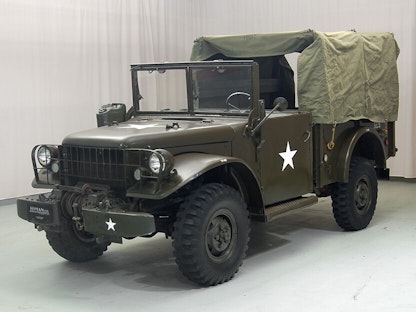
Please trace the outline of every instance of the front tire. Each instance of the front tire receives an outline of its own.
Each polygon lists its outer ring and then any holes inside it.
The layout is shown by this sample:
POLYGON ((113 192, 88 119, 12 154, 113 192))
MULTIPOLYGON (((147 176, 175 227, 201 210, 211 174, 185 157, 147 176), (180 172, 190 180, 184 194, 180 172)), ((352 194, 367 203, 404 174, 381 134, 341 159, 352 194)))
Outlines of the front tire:
POLYGON ((240 195, 236 190, 226 185, 213 183, 204 185, 188 197, 180 207, 174 224, 173 241, 174 254, 180 271, 190 280, 203 286, 213 286, 230 280, 237 272, 243 261, 248 246, 249 234, 249 220, 247 207, 240 195))
POLYGON ((97 243, 96 238, 93 234, 78 229, 75 222, 61 215, 61 228, 60 232, 46 231, 46 236, 52 249, 59 255, 69 261, 74 262, 84 262, 96 259, 103 254, 103 252, 107 250, 108 242, 97 243))
POLYGON ((354 231, 363 229, 370 223, 375 211, 377 199, 377 177, 374 168, 366 158, 358 157, 352 157, 349 172, 349 183, 335 183, 331 197, 332 199, 333 212, 335 219, 339 226, 348 231, 354 231))

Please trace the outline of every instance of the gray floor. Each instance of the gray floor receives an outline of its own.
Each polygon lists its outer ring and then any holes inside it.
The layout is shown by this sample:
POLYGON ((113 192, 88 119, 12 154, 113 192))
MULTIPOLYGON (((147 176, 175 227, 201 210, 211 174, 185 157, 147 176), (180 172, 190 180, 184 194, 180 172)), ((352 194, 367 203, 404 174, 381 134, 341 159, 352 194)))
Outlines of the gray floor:
POLYGON ((122 245, 113 244, 100 260, 84 264, 72 264, 62 259, 51 250, 42 232, 35 231, 31 224, 17 218, 14 203, 0 206, 2 249, 0 256, 1 271, 0 290, 0 311, 225 311, 416 311, 416 210, 413 195, 416 191, 416 183, 384 181, 379 184, 379 199, 376 214, 368 228, 359 232, 349 233, 341 231, 333 220, 329 199, 324 199, 317 205, 285 215, 272 224, 264 225, 253 224, 249 253, 240 271, 232 281, 215 287, 201 288, 187 281, 177 269, 172 255, 171 242, 161 235, 151 239, 138 239, 127 241, 122 245))

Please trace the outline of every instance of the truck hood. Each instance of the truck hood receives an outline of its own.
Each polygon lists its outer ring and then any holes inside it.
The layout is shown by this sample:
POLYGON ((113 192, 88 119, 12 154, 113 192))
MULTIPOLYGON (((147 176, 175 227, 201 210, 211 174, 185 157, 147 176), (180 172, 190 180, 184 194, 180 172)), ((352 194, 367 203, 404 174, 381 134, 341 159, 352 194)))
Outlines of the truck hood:
POLYGON ((247 123, 247 118, 233 117, 217 119, 190 117, 170 117, 164 116, 160 117, 149 118, 137 117, 117 125, 101 127, 74 133, 67 136, 63 139, 63 144, 67 144, 85 146, 110 147, 139 148, 165 148, 182 146, 214 143, 231 141, 237 128, 243 127, 247 123))

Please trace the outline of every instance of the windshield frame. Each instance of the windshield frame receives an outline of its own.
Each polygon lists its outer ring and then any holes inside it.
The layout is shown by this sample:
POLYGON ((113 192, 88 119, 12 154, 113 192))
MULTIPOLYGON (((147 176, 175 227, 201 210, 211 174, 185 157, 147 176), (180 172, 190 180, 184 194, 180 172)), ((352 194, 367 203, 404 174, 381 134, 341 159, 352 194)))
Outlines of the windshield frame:
POLYGON ((159 114, 197 115, 248 115, 259 99, 258 72, 258 64, 252 60, 224 61, 218 61, 185 62, 177 63, 151 63, 131 65, 131 74, 133 103, 134 115, 136 116, 140 115, 159 114), (208 111, 195 111, 193 95, 193 78, 192 76, 193 70, 200 69, 217 69, 221 67, 250 68, 251 72, 251 91, 250 95, 251 109, 242 111, 222 111, 218 110, 208 111), (140 93, 140 82, 138 79, 138 72, 143 71, 151 72, 156 71, 176 70, 184 70, 186 74, 187 111, 172 111, 168 110, 140 111, 140 100, 144 98, 140 93))

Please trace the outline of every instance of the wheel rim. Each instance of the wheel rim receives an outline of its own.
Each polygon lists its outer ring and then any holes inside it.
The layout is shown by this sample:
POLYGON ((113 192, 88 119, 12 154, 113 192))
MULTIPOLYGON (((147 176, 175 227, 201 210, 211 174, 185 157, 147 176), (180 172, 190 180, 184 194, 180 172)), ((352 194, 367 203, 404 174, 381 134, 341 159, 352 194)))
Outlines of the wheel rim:
POLYGON ((75 236, 81 241, 85 243, 91 243, 96 241, 96 236, 90 233, 83 230, 80 230, 75 222, 72 222, 72 229, 75 236))
POLYGON ((356 185, 355 190, 354 196, 355 204, 357 210, 360 215, 365 215, 369 210, 370 204, 371 206, 372 195, 372 191, 370 182, 368 178, 364 176, 362 177, 361 177, 356 185))
POLYGON ((205 238, 206 246, 206 250, 208 255, 211 260, 217 263, 221 263, 227 260, 231 255, 236 243, 237 237, 237 227, 235 219, 231 212, 225 209, 221 209, 214 214, 210 219, 207 228, 205 238))
POLYGON ((74 217, 80 215, 80 208, 76 209, 74 205, 75 203, 79 206, 83 206, 87 201, 87 197, 76 193, 66 192, 62 198, 61 203, 62 208, 62 212, 65 217, 70 220, 72 230, 75 236, 82 242, 87 243, 95 242, 96 238, 95 235, 92 234, 83 230, 82 225, 78 220, 78 222, 74 220, 74 217))

